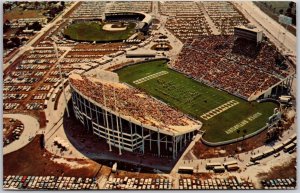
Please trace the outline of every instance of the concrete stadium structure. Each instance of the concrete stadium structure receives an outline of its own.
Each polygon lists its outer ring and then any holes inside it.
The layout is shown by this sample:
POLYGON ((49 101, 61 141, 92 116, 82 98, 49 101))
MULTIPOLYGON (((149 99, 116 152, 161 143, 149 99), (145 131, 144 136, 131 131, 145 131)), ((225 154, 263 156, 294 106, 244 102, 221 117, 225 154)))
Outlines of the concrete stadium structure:
POLYGON ((105 14, 104 12, 103 20, 106 21, 115 21, 130 20, 139 21, 136 26, 136 30, 143 31, 141 32, 146 32, 149 28, 152 23, 153 18, 152 17, 151 15, 145 13, 139 12, 106 12, 105 14))
MULTIPOLYGON (((143 117, 135 117, 134 115, 126 114, 117 108, 108 105, 106 101, 116 100, 116 98, 106 96, 112 91, 104 91, 104 84, 114 88, 129 90, 135 89, 121 83, 105 81, 89 77, 90 81, 96 84, 94 88, 89 87, 87 83, 80 75, 72 74, 69 79, 72 95, 72 101, 74 112, 76 119, 80 121, 88 131, 107 141, 111 152, 113 146, 119 149, 119 154, 122 154, 123 150, 132 152, 145 153, 151 153, 160 156, 162 155, 171 157, 175 159, 180 151, 184 149, 193 138, 202 125, 199 121, 196 121, 184 115, 180 118, 183 120, 178 119, 178 125, 168 125, 162 124, 159 120, 146 114, 148 113, 143 114, 143 117), (104 96, 89 96, 85 90, 92 90, 96 88, 99 90, 103 90, 104 96), (179 123, 184 120, 185 125, 179 123), (146 123, 142 121, 146 119, 146 123)), ((147 97, 159 105, 169 107, 165 104, 149 96, 140 96, 143 94, 136 94, 140 97, 147 100, 147 97)), ((121 98, 111 103, 120 103, 121 98)), ((130 104, 130 100, 126 101, 122 101, 126 104, 130 104)), ((171 110, 175 112, 172 108, 171 110)))

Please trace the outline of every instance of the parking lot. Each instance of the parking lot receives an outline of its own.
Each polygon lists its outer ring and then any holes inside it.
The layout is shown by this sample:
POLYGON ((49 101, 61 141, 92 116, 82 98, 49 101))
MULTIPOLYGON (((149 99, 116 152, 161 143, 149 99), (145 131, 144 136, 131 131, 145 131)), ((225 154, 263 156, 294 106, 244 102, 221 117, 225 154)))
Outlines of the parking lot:
POLYGON ((59 176, 61 177, 53 176, 26 176, 10 175, 8 176, 4 176, 3 181, 3 188, 7 190, 11 190, 16 189, 20 190, 24 189, 29 190, 93 190, 98 189, 98 184, 97 186, 96 178, 89 178, 73 177, 59 176))
POLYGON ((253 183, 250 182, 246 180, 235 177, 231 177, 227 178, 218 178, 202 180, 185 178, 179 179, 179 189, 183 189, 187 190, 196 189, 217 190, 249 190, 254 189, 253 183))
POLYGON ((16 140, 19 140, 20 135, 21 135, 24 129, 24 124, 20 121, 16 119, 12 118, 4 118, 3 121, 3 145, 4 147, 12 142, 16 140))

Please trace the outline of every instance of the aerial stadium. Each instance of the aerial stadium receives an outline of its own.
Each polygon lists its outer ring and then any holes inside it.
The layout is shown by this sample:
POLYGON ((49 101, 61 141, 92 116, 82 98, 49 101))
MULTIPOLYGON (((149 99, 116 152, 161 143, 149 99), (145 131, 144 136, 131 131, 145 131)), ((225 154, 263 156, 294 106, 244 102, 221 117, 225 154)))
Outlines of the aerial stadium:
POLYGON ((248 2, 164 1, 104 1, 16 2, 10 1, 3 3, 3 161, 3 188, 11 190, 136 189, 290 189, 296 188, 297 139, 296 108, 296 2, 248 2))
MULTIPOLYGON (((103 139, 108 143, 110 152, 112 146, 119 148, 119 155, 122 151, 139 152, 150 152, 159 156, 163 153, 175 159, 185 148, 201 129, 202 134, 201 141, 207 145, 216 146, 223 144, 228 144, 248 138, 273 126, 280 120, 281 114, 277 109, 281 107, 275 102, 269 99, 273 95, 290 91, 293 76, 283 70, 279 65, 269 73, 270 63, 278 63, 282 61, 282 57, 273 46, 264 42, 262 31, 257 29, 250 25, 239 25, 235 27, 232 35, 199 36, 195 39, 189 39, 185 41, 181 52, 176 60, 171 63, 168 58, 156 59, 156 52, 147 50, 126 51, 126 58, 139 58, 148 57, 149 62, 136 63, 115 68, 113 75, 117 77, 112 85, 130 85, 130 89, 136 88, 157 101, 151 108, 158 108, 156 114, 148 116, 157 119, 160 114, 161 117, 150 124, 145 114, 150 112, 141 105, 136 107, 131 103, 125 101, 138 100, 134 98, 119 98, 119 93, 114 96, 108 96, 102 93, 92 93, 91 90, 106 89, 100 81, 108 81, 100 79, 99 89, 87 87, 92 84, 87 84, 89 78, 85 77, 83 81, 74 81, 75 74, 70 77, 72 92, 73 109, 76 117, 84 126, 89 131, 103 139), (179 121, 181 116, 187 116, 199 124, 194 126, 192 121, 177 131, 166 132, 166 128, 184 126, 179 121), (173 117, 164 117, 167 112, 159 110, 159 104, 163 104, 179 113, 173 117), (107 102, 115 99, 115 106, 106 107, 107 102), (179 122, 165 123, 166 119, 174 119, 177 117, 179 122), (124 103, 125 115, 117 105, 124 103), (101 101, 97 101, 93 96, 102 96, 101 101), (269 58, 261 59, 265 54, 273 55, 269 58), (228 120, 221 125, 218 123, 223 120, 228 120), (245 134, 241 135, 237 131, 242 130, 245 134), (260 64, 260 71, 255 71, 260 64), (89 88, 83 91, 79 88, 89 88), (223 77, 218 80, 217 76, 223 77)), ((149 30, 152 20, 150 15, 138 12, 106 12, 103 17, 103 30, 109 30, 113 33, 123 32, 127 28, 123 26, 117 26, 112 22, 136 21, 135 30, 144 33, 149 30)), ((104 70, 104 74, 109 72, 104 70)))
POLYGON ((148 31, 152 23, 152 16, 146 13, 138 12, 105 12, 101 18, 89 18, 73 19, 70 23, 65 29, 63 33, 65 38, 77 41, 98 42, 120 42, 129 39, 139 33, 146 34, 148 31))

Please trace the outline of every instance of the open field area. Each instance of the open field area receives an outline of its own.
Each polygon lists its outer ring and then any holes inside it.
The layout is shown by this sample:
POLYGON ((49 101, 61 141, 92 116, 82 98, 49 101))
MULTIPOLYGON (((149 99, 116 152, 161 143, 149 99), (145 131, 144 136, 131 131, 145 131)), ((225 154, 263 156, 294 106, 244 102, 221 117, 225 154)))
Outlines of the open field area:
POLYGON ((242 131, 239 135, 236 131, 229 131, 230 128, 244 121, 244 120, 253 118, 256 120, 250 121, 239 128, 240 131, 245 130, 247 134, 254 132, 264 126, 269 116, 273 114, 273 109, 277 106, 272 103, 264 103, 260 104, 255 102, 249 103, 222 91, 220 91, 202 84, 168 68, 166 64, 166 60, 160 60, 158 61, 148 62, 126 67, 117 71, 121 81, 126 82, 137 88, 144 90, 151 95, 188 114, 204 123, 202 130, 207 131, 203 138, 212 142, 222 141, 240 137, 243 135, 242 131), (231 100, 238 102, 238 104, 214 116, 207 120, 205 120, 200 116, 217 108, 231 100), (138 84, 132 82, 145 77, 162 71, 165 71, 169 73, 163 75, 138 84))
POLYGON ((64 159, 57 156, 53 155, 45 149, 41 149, 40 144, 40 135, 38 135, 26 146, 15 152, 9 153, 3 157, 3 164, 4 162, 3 172, 4 176, 11 175, 42 175, 53 175, 58 176, 63 175, 68 176, 91 177, 95 177, 100 169, 101 165, 89 160, 81 159, 64 159))
POLYGON ((8 12, 3 15, 3 21, 15 19, 32 18, 45 18, 45 16, 43 16, 44 11, 42 10, 23 10, 19 8, 15 8, 8 12))
POLYGON ((106 31, 102 29, 103 25, 104 24, 100 25, 99 23, 93 22, 89 22, 91 23, 79 23, 71 24, 64 32, 64 34, 70 37, 71 39, 83 41, 113 41, 124 40, 130 37, 135 31, 134 32, 135 24, 133 23, 129 23, 125 31, 106 31))

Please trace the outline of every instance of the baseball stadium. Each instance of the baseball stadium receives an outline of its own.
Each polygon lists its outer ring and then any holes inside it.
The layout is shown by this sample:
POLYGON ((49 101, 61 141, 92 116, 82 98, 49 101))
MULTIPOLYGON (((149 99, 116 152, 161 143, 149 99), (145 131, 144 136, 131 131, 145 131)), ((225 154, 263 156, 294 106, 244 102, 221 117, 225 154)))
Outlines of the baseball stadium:
POLYGON ((71 23, 65 28, 64 33, 65 38, 77 41, 96 42, 120 42, 127 39, 140 32, 146 33, 152 21, 152 17, 146 13, 138 12, 121 12, 113 13, 108 12, 104 14, 102 18, 76 19, 69 22, 71 23))

